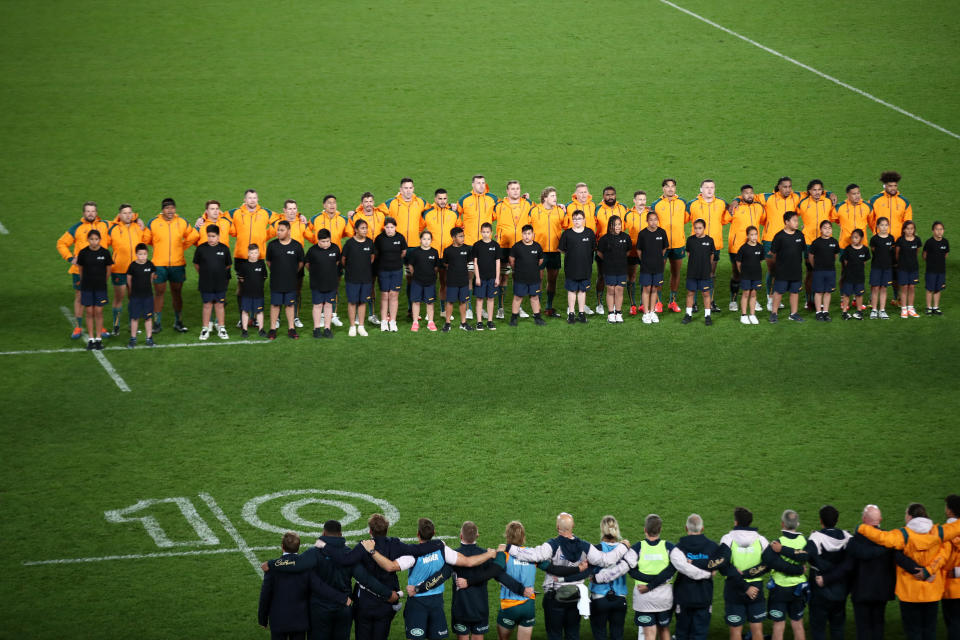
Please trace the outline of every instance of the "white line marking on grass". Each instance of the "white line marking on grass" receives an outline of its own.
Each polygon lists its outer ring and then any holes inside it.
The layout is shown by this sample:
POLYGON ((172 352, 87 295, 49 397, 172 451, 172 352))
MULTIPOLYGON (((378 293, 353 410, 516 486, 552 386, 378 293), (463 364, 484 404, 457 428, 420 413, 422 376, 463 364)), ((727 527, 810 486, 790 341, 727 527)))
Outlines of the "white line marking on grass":
MULTIPOLYGON (((110 376, 119 388, 121 392, 130 392, 131 389, 110 363, 102 352, 96 350, 92 350, 93 355, 110 376)), ((70 312, 66 307, 61 306, 60 309, 68 323, 72 326, 74 322, 73 317, 70 312)))
POLYGON ((117 523, 135 522, 139 521, 158 547, 163 548, 202 545, 215 546, 221 544, 218 538, 199 514, 196 508, 190 499, 185 497, 174 497, 161 499, 145 499, 125 508, 105 511, 104 515, 108 522, 117 523), (181 513, 197 534, 198 539, 185 541, 174 541, 169 538, 156 517, 151 515, 146 515, 139 517, 132 515, 154 505, 164 503, 173 503, 178 507, 181 513))
MULTIPOLYGON (((221 346, 254 345, 266 345, 271 343, 264 341, 244 342, 238 341, 231 341, 227 342, 184 343, 162 344, 156 345, 153 347, 142 347, 137 351, 148 351, 157 349, 170 348, 214 347, 221 346)), ((13 355, 50 354, 65 353, 86 353, 85 349, 81 347, 74 347, 73 348, 22 350, 4 351, 0 352, 0 356, 13 355)), ((127 351, 128 347, 114 346, 104 347, 103 351, 127 351)))
POLYGON ((260 562, 252 550, 243 539, 238 531, 211 495, 201 491, 198 495, 208 506, 220 522, 229 535, 233 538, 237 545, 238 549, 248 560, 258 575, 262 578, 264 573, 260 566, 260 562))
MULTIPOLYGON (((209 549, 186 551, 160 552, 89 557, 23 561, 22 566, 35 566, 73 564, 90 563, 121 560, 135 560, 174 557, 183 557, 207 555, 215 555, 242 552, 237 548, 223 548, 219 549, 209 549)), ((279 551, 278 545, 247 547, 251 551, 279 551)), ((435 536, 435 538, 445 540, 454 539, 456 536, 435 536)), ((415 542, 417 538, 400 538, 406 542, 415 542)))
POLYGON ((8 229, 1 223, 0 224, 0 235, 8 235, 9 233, 8 229))
POLYGON ((791 57, 781 53, 689 10, 674 3, 669 0, 658 0, 661 2, 703 22, 757 47, 769 53, 800 67, 836 84, 930 127, 957 139, 960 139, 960 135, 873 95, 814 68, 791 57))

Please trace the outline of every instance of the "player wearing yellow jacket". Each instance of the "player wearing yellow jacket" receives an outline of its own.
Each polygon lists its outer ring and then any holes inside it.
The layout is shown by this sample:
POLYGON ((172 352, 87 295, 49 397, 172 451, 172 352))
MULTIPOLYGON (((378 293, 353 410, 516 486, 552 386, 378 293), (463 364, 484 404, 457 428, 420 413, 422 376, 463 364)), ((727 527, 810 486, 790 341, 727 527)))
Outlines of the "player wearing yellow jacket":
POLYGON ((564 229, 571 228, 572 224, 572 212, 579 210, 584 213, 584 226, 594 231, 598 238, 595 213, 597 207, 593 200, 586 183, 580 182, 575 185, 575 192, 571 195, 571 199, 566 208, 566 213, 563 224, 564 229))
POLYGON ((187 221, 177 215, 175 201, 171 198, 165 198, 161 206, 161 214, 150 221, 145 229, 142 241, 153 246, 153 262, 156 268, 154 304, 154 322, 153 333, 162 331, 161 320, 167 281, 170 285, 175 318, 174 329, 183 334, 189 330, 183 325, 181 317, 183 304, 182 297, 182 289, 186 276, 184 250, 195 243, 198 233, 187 221))
POLYGON ((400 190, 396 197, 389 199, 379 207, 385 215, 394 218, 397 222, 397 232, 401 234, 411 246, 415 246, 423 227, 422 212, 429 207, 428 203, 414 193, 414 184, 412 178, 402 178, 400 185, 400 190))
MULTIPOLYGON (((343 232, 343 237, 354 238, 356 224, 361 220, 366 221, 368 226, 366 237, 374 240, 384 228, 386 216, 383 209, 374 207, 374 199, 372 194, 366 193, 361 197, 361 204, 348 215, 346 227, 343 232)), ((336 211, 336 198, 332 196, 325 196, 324 205, 326 211, 332 206, 336 211)))
MULTIPOLYGON (((472 188, 471 192, 461 197, 454 210, 460 215, 465 235, 464 243, 471 246, 480 240, 480 228, 485 223, 492 224, 495 219, 495 209, 498 201, 497 197, 489 192, 483 175, 475 175, 472 179, 472 188)), ((438 237, 434 235, 434 241, 438 237)))
MULTIPOLYGON (((323 210, 314 216, 310 221, 307 233, 307 239, 312 243, 317 243, 317 234, 320 229, 327 229, 331 235, 331 243, 341 247, 343 238, 349 237, 347 228, 352 226, 347 220, 337 209, 337 202, 335 198, 331 198, 324 203, 323 210)), ((373 217, 374 207, 374 196, 368 192, 363 194, 360 205, 354 213, 362 211, 361 217, 367 218, 368 208, 370 216, 373 217)), ((380 220, 382 224, 382 212, 380 220)))
POLYGON ((846 186, 846 200, 836 207, 836 217, 840 227, 839 245, 842 249, 847 247, 850 243, 850 238, 853 230, 858 229, 864 232, 863 241, 867 243, 866 233, 869 226, 871 213, 869 204, 863 202, 860 187, 853 183, 846 186))
POLYGON ((119 323, 123 303, 127 290, 127 270, 131 262, 136 259, 135 248, 141 241, 144 231, 140 224, 134 221, 134 213, 131 205, 125 203, 120 205, 116 222, 110 226, 108 243, 113 249, 113 264, 111 268, 111 279, 114 287, 113 308, 113 334, 118 335, 120 330, 119 323))
POLYGON ((899 183, 902 178, 899 173, 892 171, 882 173, 880 180, 883 185, 883 191, 870 199, 871 214, 870 223, 871 232, 875 233, 877 220, 881 217, 886 217, 890 223, 890 234, 898 240, 902 232, 903 223, 909 220, 913 220, 912 204, 900 194, 898 187, 899 183))
MULTIPOLYGON (((82 333, 83 313, 81 302, 79 269, 75 263, 75 257, 80 251, 88 246, 87 234, 95 228, 101 235, 101 246, 108 246, 110 242, 109 229, 109 224, 98 217, 96 202, 88 201, 83 204, 81 221, 71 226, 56 242, 58 253, 71 265, 68 271, 71 275, 75 292, 74 307, 74 318, 76 323, 71 335, 72 340, 80 338, 82 333)), ((95 335, 89 338, 94 339, 95 335)))
POLYGON ((678 313, 682 311, 676 301, 687 237, 685 231, 685 225, 689 220, 686 204, 684 200, 677 195, 677 184, 675 179, 667 178, 662 181, 662 187, 663 195, 654 202, 651 209, 658 214, 659 224, 666 232, 668 237, 669 247, 666 255, 670 265, 670 295, 668 307, 670 311, 678 313))
MULTIPOLYGON (((823 221, 835 222, 837 218, 836 211, 830 198, 825 196, 825 190, 822 180, 814 179, 809 182, 806 191, 802 194, 796 210, 803 222, 803 232, 807 247, 820 236, 820 226, 823 221)), ((806 269, 804 284, 807 310, 814 310, 815 306, 812 292, 813 266, 805 259, 806 269)))
POLYGON ((530 223, 534 230, 534 241, 540 245, 544 253, 543 268, 547 269, 547 304, 546 315, 554 317, 558 315, 552 304, 556 290, 556 283, 561 263, 559 249, 559 239, 563 229, 563 224, 566 212, 563 206, 557 202, 557 190, 553 187, 547 187, 541 193, 540 204, 533 207, 530 212, 530 223))
POLYGON ((522 241, 522 227, 530 222, 530 212, 534 205, 521 193, 521 186, 518 180, 509 180, 506 186, 506 197, 498 202, 495 212, 496 226, 496 239, 501 249, 501 272, 500 285, 497 289, 497 319, 504 319, 503 300, 503 292, 506 287, 506 273, 509 267, 510 250, 514 244, 522 241))
MULTIPOLYGON (((431 232, 432 240, 431 246, 437 249, 442 258, 445 249, 454 243, 450 233, 453 228, 462 226, 460 213, 449 206, 449 197, 446 189, 438 188, 435 192, 434 203, 423 212, 424 229, 431 232)), ((446 287, 447 271, 442 265, 438 273, 438 299, 446 301, 446 287)), ((472 319, 472 313, 467 305, 467 317, 472 319)))
POLYGON ((237 238, 234 250, 234 262, 246 260, 248 256, 248 248, 250 244, 258 244, 260 256, 264 256, 267 239, 267 233, 273 212, 260 206, 258 202, 258 195, 255 190, 250 189, 245 192, 244 202, 240 207, 229 212, 228 217, 232 223, 230 235, 237 238))
MULTIPOLYGON (((594 230, 598 241, 607 231, 608 222, 611 216, 619 216, 622 226, 628 211, 627 207, 617 201, 616 189, 612 186, 606 186, 603 190, 601 203, 595 207, 595 225, 594 230)), ((601 302, 605 291, 605 282, 603 270, 603 261, 597 257, 597 283, 595 289, 597 298, 596 313, 601 315, 605 312, 601 302)))
POLYGON ((713 282, 723 246, 723 226, 729 223, 731 219, 726 201, 715 197, 716 188, 715 181, 711 179, 705 179, 701 182, 699 195, 687 203, 687 217, 692 221, 699 219, 705 220, 705 234, 714 239, 714 257, 712 264, 710 277, 711 281, 710 295, 712 312, 719 312, 713 293, 714 289, 713 282))
MULTIPOLYGON (((742 246, 747 240, 746 229, 751 226, 760 229, 764 211, 763 205, 756 200, 752 185, 746 184, 741 187, 740 195, 732 199, 730 206, 730 222, 728 233, 727 245, 731 268, 730 292, 731 296, 729 308, 732 312, 737 310, 737 297, 740 287, 740 274, 737 264, 737 254, 742 246)), ((762 310, 758 303, 757 311, 762 310)))

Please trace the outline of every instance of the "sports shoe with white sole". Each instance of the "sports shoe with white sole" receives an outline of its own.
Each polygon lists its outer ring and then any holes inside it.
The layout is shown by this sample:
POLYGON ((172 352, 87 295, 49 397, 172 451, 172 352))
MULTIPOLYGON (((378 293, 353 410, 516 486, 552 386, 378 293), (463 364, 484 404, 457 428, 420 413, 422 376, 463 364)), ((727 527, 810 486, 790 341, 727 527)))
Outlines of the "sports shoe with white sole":
POLYGON ((376 314, 370 314, 367 319, 371 324, 376 325, 377 325, 381 323, 381 321, 376 314))
POLYGON ((333 315, 331 320, 331 324, 336 327, 340 327, 342 326, 342 322, 337 315, 333 315))
POLYGON ((228 335, 225 327, 224 326, 220 326, 217 333, 218 337, 222 340, 227 340, 229 339, 229 335, 228 335))
MULTIPOLYGON (((595 311, 588 306, 586 306, 583 311, 584 314, 589 315, 594 315, 595 311)), ((603 313, 602 306, 598 305, 598 308, 601 309, 599 313, 601 314, 603 313)))
POLYGON ((348 331, 348 336, 353 337, 357 336, 357 329, 356 325, 351 325, 348 331))
POLYGON ((769 313, 773 311, 773 305, 772 298, 768 297, 766 305, 766 309, 769 313))
POLYGON ((616 320, 615 313, 612 312, 607 314, 607 319, 608 323, 615 324, 616 320))
POLYGON ((654 312, 651 316, 651 319, 652 323, 656 323, 655 324, 660 322, 660 319, 658 314, 654 312))
POLYGON ((303 324, 301 320, 299 318, 295 318, 294 323, 294 327, 297 328, 303 328, 303 324))
POLYGON ((357 325, 357 334, 362 337, 368 337, 368 333, 363 325, 357 325))
POLYGON ((499 319, 504 319, 505 315, 504 314, 504 310, 502 307, 498 309, 496 313, 496 318, 499 319))
POLYGON ((746 325, 752 324, 750 323, 749 317, 745 315, 741 315, 740 319, 740 323, 746 325))
POLYGON ((389 331, 393 332, 397 332, 398 330, 397 324, 395 320, 391 320, 390 322, 389 320, 389 331))
POLYGON ((729 305, 728 306, 729 311, 737 311, 738 307, 738 305, 736 301, 730 301, 729 305))
POLYGON ((211 331, 212 330, 208 327, 203 327, 205 328, 202 328, 199 336, 199 340, 201 341, 205 341, 209 338, 211 331))
POLYGON ((388 332, 389 330, 389 321, 385 320, 381 320, 379 324, 380 324, 380 331, 383 332, 388 332))
POLYGON ((761 303, 757 300, 756 302, 755 300, 755 311, 763 311, 763 307, 761 303))
POLYGON ((598 303, 595 310, 597 314, 602 315, 604 312, 604 308, 603 304, 599 303, 598 303))
POLYGON ((472 310, 468 307, 466 311, 466 317, 465 315, 466 320, 472 320, 474 317, 472 310))
POLYGON ((530 318, 529 314, 525 312, 525 310, 521 307, 520 311, 519 312, 519 318, 523 319, 526 318, 530 318))
POLYGON ((750 324, 757 325, 759 324, 759 321, 756 315, 751 315, 750 314, 749 319, 750 324))
POLYGON ((651 324, 652 322, 651 314, 650 313, 646 313, 642 315, 642 319, 641 319, 643 324, 651 324))

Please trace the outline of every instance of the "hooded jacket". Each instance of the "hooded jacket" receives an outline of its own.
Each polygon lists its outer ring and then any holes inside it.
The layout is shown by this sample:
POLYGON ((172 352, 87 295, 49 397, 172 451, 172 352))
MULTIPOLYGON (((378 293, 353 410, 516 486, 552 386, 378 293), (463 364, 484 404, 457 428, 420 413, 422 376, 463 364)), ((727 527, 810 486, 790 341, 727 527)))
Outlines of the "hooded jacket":
POLYGON ((947 562, 951 549, 951 544, 943 544, 943 526, 935 526, 929 518, 917 517, 911 519, 904 527, 895 530, 885 531, 861 524, 856 531, 872 541, 889 548, 902 550, 910 558, 920 565, 927 568, 934 578, 932 582, 918 580, 899 565, 896 570, 896 596, 903 602, 935 602, 941 600, 944 590, 944 572, 939 569, 947 562))
POLYGON ((818 574, 822 576, 838 568, 844 564, 847 554, 847 547, 852 537, 848 532, 834 528, 826 528, 811 533, 806 548, 809 555, 810 579, 809 583, 812 597, 818 597, 832 601, 844 601, 847 595, 848 587, 846 580, 840 580, 828 581, 824 578, 824 587, 817 586, 815 578, 818 574))

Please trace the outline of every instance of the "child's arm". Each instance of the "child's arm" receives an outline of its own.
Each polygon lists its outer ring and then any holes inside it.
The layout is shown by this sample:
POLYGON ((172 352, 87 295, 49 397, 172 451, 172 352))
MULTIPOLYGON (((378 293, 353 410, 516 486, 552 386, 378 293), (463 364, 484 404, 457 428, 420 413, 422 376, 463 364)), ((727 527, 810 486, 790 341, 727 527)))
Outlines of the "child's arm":
POLYGON ((500 279, 499 277, 501 269, 501 259, 497 257, 495 268, 495 286, 500 286, 500 279))
POLYGON ((128 291, 132 289, 132 276, 129 274, 127 274, 126 279, 127 287, 128 291))
POLYGON ((475 282, 478 287, 481 283, 481 279, 479 274, 479 270, 477 258, 475 256, 472 261, 473 267, 473 271, 475 275, 475 282))

